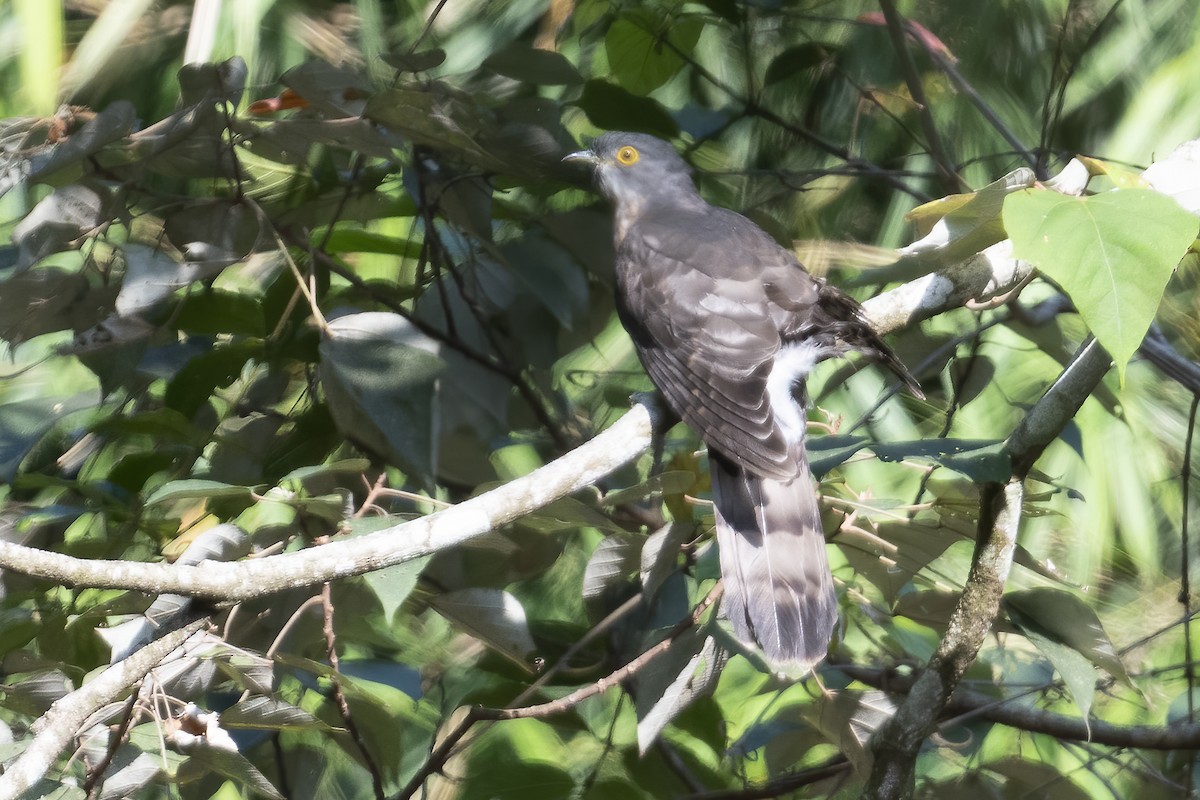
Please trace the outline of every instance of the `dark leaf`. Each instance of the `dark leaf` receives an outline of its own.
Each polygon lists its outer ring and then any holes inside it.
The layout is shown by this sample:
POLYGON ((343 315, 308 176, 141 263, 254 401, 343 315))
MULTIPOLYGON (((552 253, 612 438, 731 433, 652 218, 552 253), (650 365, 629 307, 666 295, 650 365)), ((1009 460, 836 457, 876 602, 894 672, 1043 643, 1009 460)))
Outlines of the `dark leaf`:
POLYGON ((611 71, 621 85, 635 95, 645 95, 660 86, 676 74, 686 64, 684 57, 692 51, 704 27, 704 20, 698 16, 661 17, 648 10, 636 8, 625 13, 610 25, 605 37, 605 46, 611 71))
POLYGON ((248 71, 245 61, 238 55, 218 64, 188 64, 182 67, 178 73, 182 105, 188 106, 206 102, 211 103, 225 102, 235 107, 239 104, 245 87, 248 71))
POLYGON ((98 184, 76 183, 59 188, 38 203, 12 230, 12 242, 20 247, 16 267, 18 271, 28 268, 50 254, 77 248, 83 235, 98 227, 112 216, 113 195, 111 189, 98 184))
POLYGON ((865 775, 870 772, 871 754, 867 740, 895 713, 896 701, 883 691, 844 691, 818 696, 813 704, 801 707, 801 713, 805 720, 822 732, 828 740, 836 744, 852 763, 859 774, 865 775))
POLYGON ((445 61, 446 55, 445 51, 437 48, 413 53, 389 53, 382 56, 385 63, 397 70, 403 72, 420 72, 432 69, 440 65, 445 61))
POLYGON ((435 405, 438 380, 446 365, 439 356, 439 345, 397 314, 367 311, 330 321, 320 344, 320 374, 334 420, 342 432, 365 449, 383 456, 418 479, 428 479, 436 472, 436 445, 439 428, 435 405))
POLYGON ((264 730, 305 729, 328 730, 329 726, 306 711, 276 698, 260 696, 245 699, 222 711, 220 719, 223 726, 231 728, 258 729, 264 730))
MULTIPOLYGON (((107 107, 75 131, 32 156, 29 163, 29 178, 39 180, 46 179, 65 167, 77 165, 89 156, 98 153, 106 146, 128 136, 133 129, 137 119, 137 113, 132 103, 125 100, 118 100, 107 107)), ((0 183, 0 194, 12 187, 0 183)))
POLYGON ((168 382, 165 397, 166 404, 190 419, 206 404, 215 390, 229 386, 240 374, 246 362, 261 355, 263 351, 263 344, 256 340, 243 340, 216 347, 190 359, 168 382))
POLYGON ((256 795, 274 800, 283 800, 283 796, 261 772, 239 752, 205 745, 188 751, 188 759, 178 771, 178 780, 186 782, 210 773, 215 773, 230 779, 244 786, 256 795))
POLYGON ((366 75, 345 66, 334 66, 326 62, 313 60, 288 70, 280 79, 281 83, 293 91, 326 117, 332 119, 359 116, 362 112, 365 100, 370 96, 372 89, 366 75))
POLYGON ((662 582, 677 568, 681 546, 696 535, 696 526, 690 523, 672 522, 666 525, 647 538, 642 547, 640 555, 640 566, 643 595, 652 599, 662 582))
POLYGON ((807 42, 787 49, 774 58, 767 69, 764 79, 764 85, 769 85, 792 78, 826 62, 830 57, 830 52, 825 46, 817 42, 807 42))
POLYGON ((69 414, 95 406, 96 398, 85 393, 71 398, 58 398, 46 397, 0 404, 0 482, 11 483, 16 475, 21 462, 42 437, 60 420, 69 414))
POLYGON ((582 590, 586 601, 596 601, 613 588, 624 584, 628 576, 639 568, 639 549, 635 540, 629 535, 614 535, 606 538, 595 548, 588 562, 585 572, 582 590))
POLYGON ((1035 631, 1082 654, 1090 661, 1127 685, 1131 685, 1129 677, 1121 660, 1095 612, 1074 594, 1054 588, 1036 588, 1006 593, 1004 600, 1004 606, 1010 617, 1025 632, 1035 631))
POLYGON ((1011 475, 1010 461, 1002 442, 984 440, 929 439, 910 442, 890 443, 874 443, 869 446, 881 460, 892 461, 914 458, 930 459, 936 463, 960 473, 977 483, 1006 481, 1011 475))
POLYGON ((674 137, 679 133, 678 125, 668 112, 655 100, 633 94, 621 87, 601 80, 588 80, 577 104, 587 115, 592 124, 599 128, 613 130, 627 130, 648 133, 666 138, 674 137))
POLYGON ((665 655, 653 661, 648 668, 639 672, 636 678, 636 690, 634 694, 638 718, 637 734, 639 751, 644 756, 666 727, 693 702, 713 691, 728 656, 702 628, 694 627, 673 642, 665 655))
POLYGON ((582 83, 583 79, 576 68, 560 53, 518 45, 514 45, 490 56, 483 62, 483 67, 515 80, 534 85, 572 85, 582 83))

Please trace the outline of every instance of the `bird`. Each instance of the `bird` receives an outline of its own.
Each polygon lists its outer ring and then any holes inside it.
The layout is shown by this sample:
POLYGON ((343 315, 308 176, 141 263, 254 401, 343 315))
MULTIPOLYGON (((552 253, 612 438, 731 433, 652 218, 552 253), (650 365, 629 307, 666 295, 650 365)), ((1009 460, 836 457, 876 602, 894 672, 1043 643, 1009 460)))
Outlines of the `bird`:
POLYGON ((807 402, 805 379, 819 361, 856 352, 893 370, 916 396, 924 396, 917 381, 866 320, 861 305, 838 288, 808 273, 794 254, 741 214, 707 203, 696 188, 689 166, 669 142, 646 134, 612 131, 594 138, 589 148, 565 156, 564 161, 589 165, 598 190, 614 207, 616 309, 648 376, 674 412, 695 431, 707 446, 724 595, 721 608, 738 640, 761 651, 778 672, 813 668, 826 656, 838 618, 838 604, 827 556, 816 487, 806 450, 807 402))

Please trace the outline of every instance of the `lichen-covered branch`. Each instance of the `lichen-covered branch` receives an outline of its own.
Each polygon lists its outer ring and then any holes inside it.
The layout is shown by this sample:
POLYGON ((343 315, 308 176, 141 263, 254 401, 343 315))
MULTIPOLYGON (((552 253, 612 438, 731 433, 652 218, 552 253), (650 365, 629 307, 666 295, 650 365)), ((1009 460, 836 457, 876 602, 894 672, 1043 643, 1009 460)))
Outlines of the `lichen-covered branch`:
POLYGON ((968 580, 949 621, 948 629, 926 668, 919 674, 908 696, 891 719, 875 735, 871 743, 875 758, 864 797, 873 800, 893 800, 911 795, 917 753, 946 708, 965 670, 973 662, 999 611, 1000 600, 1011 565, 1021 513, 1025 477, 1035 461, 1074 416, 1112 364, 1108 355, 1094 340, 1084 345, 1053 385, 1018 425, 1005 444, 1013 467, 1009 482, 984 485, 981 494, 981 512, 976 547, 968 580))
POLYGON ((69 744, 85 721, 96 711, 115 699, 127 688, 140 680, 206 623, 201 619, 146 645, 124 660, 113 665, 81 687, 55 702, 51 707, 33 726, 35 735, 26 748, 0 775, 0 800, 15 800, 43 778, 58 756, 69 744))

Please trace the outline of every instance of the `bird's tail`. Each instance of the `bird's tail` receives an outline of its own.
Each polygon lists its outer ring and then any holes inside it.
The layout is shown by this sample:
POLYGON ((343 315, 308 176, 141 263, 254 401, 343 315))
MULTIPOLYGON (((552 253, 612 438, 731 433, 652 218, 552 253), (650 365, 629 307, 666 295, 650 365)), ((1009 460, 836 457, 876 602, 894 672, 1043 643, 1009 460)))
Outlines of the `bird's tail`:
POLYGON ((816 494, 806 460, 797 476, 787 482, 756 477, 721 455, 710 451, 716 526, 724 588, 723 607, 738 638, 761 649, 774 665, 811 666, 825 657, 837 618, 837 603, 827 559, 816 494))

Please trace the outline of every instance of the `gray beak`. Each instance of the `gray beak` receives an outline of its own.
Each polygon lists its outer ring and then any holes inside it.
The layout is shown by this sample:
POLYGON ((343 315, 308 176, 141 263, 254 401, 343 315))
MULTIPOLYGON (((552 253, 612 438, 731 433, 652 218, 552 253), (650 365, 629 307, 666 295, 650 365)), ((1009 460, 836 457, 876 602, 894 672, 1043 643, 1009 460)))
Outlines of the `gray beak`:
POLYGON ((562 158, 562 162, 596 164, 599 160, 595 153, 590 150, 583 150, 571 153, 562 158))

